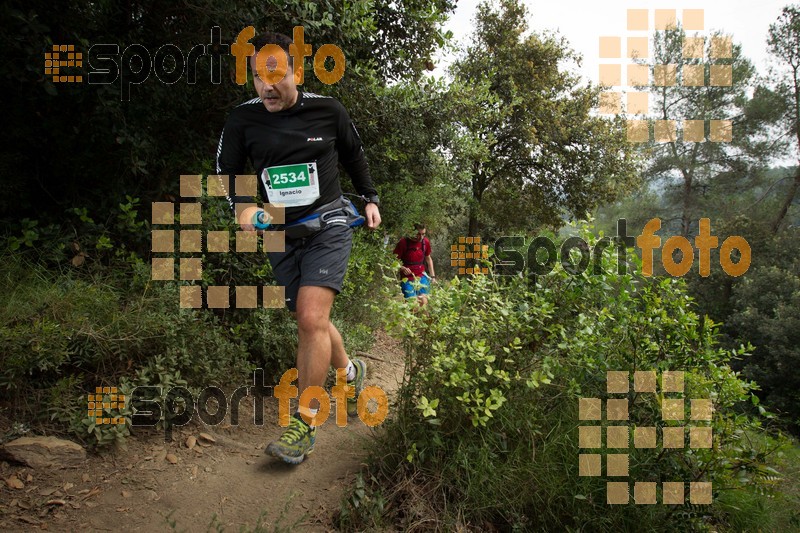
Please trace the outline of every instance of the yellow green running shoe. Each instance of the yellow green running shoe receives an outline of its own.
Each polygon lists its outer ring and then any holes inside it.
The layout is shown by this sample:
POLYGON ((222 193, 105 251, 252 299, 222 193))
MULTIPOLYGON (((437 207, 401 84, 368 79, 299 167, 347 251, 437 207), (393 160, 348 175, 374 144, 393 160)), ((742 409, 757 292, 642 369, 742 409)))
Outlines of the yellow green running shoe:
POLYGON ((295 413, 290 419, 290 423, 278 440, 270 443, 266 449, 267 454, 280 459, 289 464, 299 464, 313 451, 315 440, 316 428, 312 428, 303 421, 299 413, 295 413))
POLYGON ((354 357, 351 361, 355 367, 356 373, 355 379, 347 384, 355 388, 355 393, 353 398, 347 398, 347 410, 348 416, 352 417, 357 416, 357 403, 358 397, 364 387, 364 383, 366 372, 366 363, 362 360, 354 357))

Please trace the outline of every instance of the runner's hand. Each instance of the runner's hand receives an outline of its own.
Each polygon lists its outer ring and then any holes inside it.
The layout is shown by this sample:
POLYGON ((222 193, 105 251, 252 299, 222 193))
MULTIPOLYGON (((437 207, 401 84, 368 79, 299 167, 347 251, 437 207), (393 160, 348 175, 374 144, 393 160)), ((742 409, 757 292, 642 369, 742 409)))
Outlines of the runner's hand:
POLYGON ((372 203, 368 203, 365 207, 365 212, 366 224, 369 229, 374 230, 379 226, 381 222, 381 218, 377 204, 372 203))
POLYGON ((251 223, 255 215, 261 208, 255 207, 248 207, 241 212, 238 220, 241 228, 244 231, 257 231, 258 235, 263 235, 263 230, 256 230, 255 226, 251 223))

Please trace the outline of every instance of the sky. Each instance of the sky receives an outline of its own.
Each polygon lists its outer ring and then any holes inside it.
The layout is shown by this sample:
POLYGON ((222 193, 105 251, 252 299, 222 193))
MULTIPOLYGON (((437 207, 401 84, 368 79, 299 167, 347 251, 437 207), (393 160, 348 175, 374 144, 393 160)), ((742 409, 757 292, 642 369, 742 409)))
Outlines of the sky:
MULTIPOLYGON (((766 74, 765 66, 768 56, 766 49, 766 39, 769 25, 778 19, 781 8, 792 3, 788 0, 747 0, 692 0, 680 1, 670 0, 606 1, 584 0, 524 0, 529 12, 528 27, 534 31, 555 30, 568 41, 573 49, 583 56, 584 62, 579 72, 587 79, 596 84, 599 79, 599 38, 607 36, 622 36, 622 53, 625 54, 626 36, 645 36, 643 32, 628 32, 627 27, 627 9, 649 9, 651 29, 654 22, 655 9, 675 9, 679 21, 684 9, 703 10, 705 31, 700 36, 712 30, 720 30, 732 35, 734 41, 742 44, 744 55, 754 62, 760 74, 766 74)), ((473 28, 473 20, 479 0, 458 0, 457 10, 446 26, 460 42, 465 42, 473 28)), ((453 58, 442 55, 436 61, 437 69, 434 74, 441 74, 453 58)))

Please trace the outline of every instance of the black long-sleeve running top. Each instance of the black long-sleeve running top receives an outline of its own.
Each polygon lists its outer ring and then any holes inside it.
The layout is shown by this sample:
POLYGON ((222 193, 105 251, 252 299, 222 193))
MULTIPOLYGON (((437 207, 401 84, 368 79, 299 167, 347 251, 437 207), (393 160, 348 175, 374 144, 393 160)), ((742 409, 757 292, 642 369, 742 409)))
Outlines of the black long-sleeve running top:
MULTIPOLYGON (((263 200, 272 203, 285 204, 286 223, 305 217, 317 207, 333 201, 342 194, 337 163, 341 162, 350 177, 357 192, 365 196, 378 194, 372 182, 360 138, 344 106, 334 98, 299 91, 297 102, 291 108, 273 113, 267 110, 260 98, 254 98, 234 108, 229 115, 219 142, 217 153, 217 174, 230 176, 228 183, 233 186, 235 174, 243 174, 248 157, 257 173, 259 191, 263 200)), ((235 203, 252 203, 252 198, 233 195, 233 191, 227 191, 231 208, 235 210, 235 203)))

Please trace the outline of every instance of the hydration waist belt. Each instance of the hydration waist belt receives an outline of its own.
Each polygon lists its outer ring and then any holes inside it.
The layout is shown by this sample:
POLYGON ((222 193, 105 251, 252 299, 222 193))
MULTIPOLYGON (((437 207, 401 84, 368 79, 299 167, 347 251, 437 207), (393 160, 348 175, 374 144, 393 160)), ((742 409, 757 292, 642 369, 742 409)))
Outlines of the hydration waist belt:
POLYGON ((365 221, 351 201, 342 196, 331 202, 319 207, 312 213, 293 222, 275 227, 276 230, 284 230, 286 238, 297 239, 308 237, 329 226, 336 225, 343 225, 351 227, 357 227, 363 225, 365 221))

